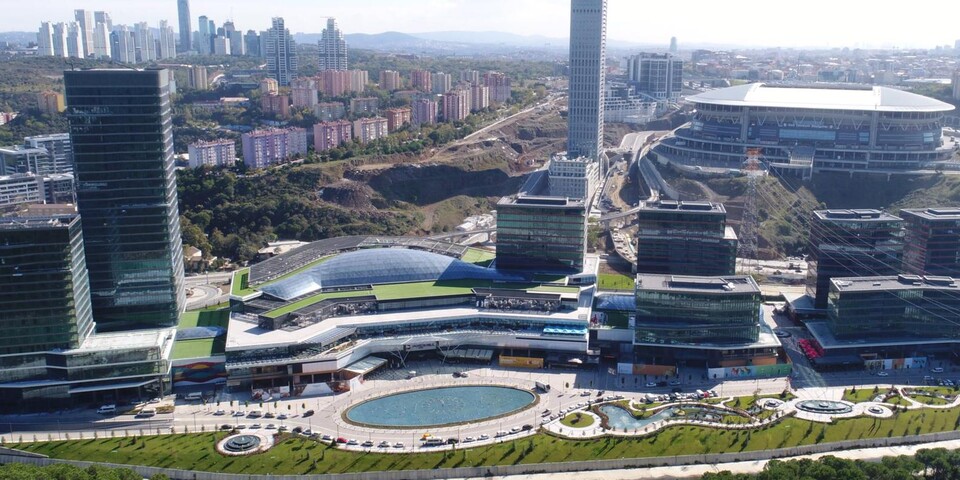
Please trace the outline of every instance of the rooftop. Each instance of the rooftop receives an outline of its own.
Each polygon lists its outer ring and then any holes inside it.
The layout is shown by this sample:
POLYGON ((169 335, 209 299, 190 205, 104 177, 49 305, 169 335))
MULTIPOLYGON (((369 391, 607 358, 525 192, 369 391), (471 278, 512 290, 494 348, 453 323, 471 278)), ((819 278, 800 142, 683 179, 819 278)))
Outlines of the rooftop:
POLYGON ((79 215, 75 214, 65 214, 63 215, 57 215, 30 217, 0 217, 0 230, 44 229, 59 228, 65 228, 79 220, 79 215))
POLYGON ((714 294, 753 293, 760 294, 760 288, 754 279, 749 276, 734 276, 712 277, 653 274, 638 274, 636 282, 637 290, 669 292, 681 292, 707 294, 714 294))
POLYGON ((875 86, 871 88, 853 88, 831 84, 814 84, 800 85, 753 83, 744 85, 715 90, 688 97, 690 102, 718 105, 753 107, 872 111, 887 112, 946 112, 955 109, 952 105, 927 97, 889 87, 875 86))
POLYGON ((584 199, 576 199, 564 197, 544 196, 525 196, 521 195, 516 197, 504 197, 498 203, 498 205, 511 205, 534 206, 548 208, 558 208, 585 207, 584 199))
POLYGON ((672 211, 696 213, 708 213, 725 214, 725 207, 720 203, 689 201, 659 200, 654 202, 644 202, 640 207, 640 211, 672 211))
POLYGON ((109 350, 128 350, 157 348, 164 349, 166 344, 170 343, 174 340, 176 332, 174 328, 167 328, 163 329, 151 329, 104 333, 96 333, 88 337, 79 348, 70 350, 71 353, 91 352, 109 350))
POLYGON ((842 292, 849 292, 903 290, 910 290, 919 288, 928 289, 960 290, 956 280, 950 277, 909 275, 902 274, 895 276, 853 277, 843 277, 831 278, 831 286, 842 292))
POLYGON ((901 216, 906 217, 912 216, 921 218, 927 220, 932 220, 953 221, 960 220, 960 208, 955 208, 946 207, 942 208, 912 209, 904 209, 900 211, 901 216))
POLYGON ((879 210, 871 209, 833 209, 829 210, 818 210, 813 213, 819 220, 847 221, 866 222, 875 222, 900 221, 900 218, 879 210))
POLYGON ((805 325, 807 329, 825 350, 860 347, 865 348, 871 348, 893 346, 900 346, 959 343, 956 339, 921 337, 892 336, 885 338, 872 338, 840 339, 834 336, 826 321, 806 321, 805 325))

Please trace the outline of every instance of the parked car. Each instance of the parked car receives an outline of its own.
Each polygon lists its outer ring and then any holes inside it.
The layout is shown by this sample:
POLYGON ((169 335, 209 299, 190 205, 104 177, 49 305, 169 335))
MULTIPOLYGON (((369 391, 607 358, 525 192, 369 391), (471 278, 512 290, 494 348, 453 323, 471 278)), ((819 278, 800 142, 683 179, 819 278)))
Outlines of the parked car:
POLYGON ((214 411, 213 415, 218 416, 220 416, 225 415, 225 411, 221 409, 214 411))
POLYGON ((648 388, 654 388, 658 386, 656 382, 650 381, 652 382, 647 382, 645 386, 648 388))
POLYGON ((315 414, 314 410, 310 409, 312 410, 308 410, 301 416, 305 417, 309 417, 315 414))
POLYGON ((368 440, 364 442, 360 445, 363 447, 369 448, 374 446, 374 442, 370 441, 372 440, 368 440))

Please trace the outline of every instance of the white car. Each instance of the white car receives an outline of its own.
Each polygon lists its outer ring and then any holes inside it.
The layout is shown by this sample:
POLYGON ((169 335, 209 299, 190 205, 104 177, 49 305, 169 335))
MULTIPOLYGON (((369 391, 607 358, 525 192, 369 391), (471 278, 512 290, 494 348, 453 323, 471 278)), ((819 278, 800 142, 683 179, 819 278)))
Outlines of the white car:
POLYGON ((390 443, 387 441, 382 441, 378 444, 378 448, 386 448, 390 447, 390 443))
POLYGON ((221 410, 216 410, 212 415, 219 416, 225 415, 226 412, 224 410, 220 409, 221 410))
POLYGON ((478 440, 483 441, 481 440, 486 440, 490 438, 489 435, 484 434, 480 434, 482 435, 479 435, 478 440))
POLYGON ((889 373, 885 371, 879 371, 878 373, 877 371, 877 376, 885 377, 890 375, 889 374, 889 373))
POLYGON ((516 426, 511 428, 510 433, 515 434, 515 433, 519 433, 522 429, 521 428, 516 426))
POLYGON ((265 428, 268 429, 276 429, 276 425, 271 423, 272 424, 267 424, 265 428))
POLYGON ((468 436, 463 439, 463 443, 467 443, 474 442, 475 440, 475 438, 471 436, 468 436))
POLYGON ((351 445, 356 446, 354 445, 359 445, 359 442, 355 439, 349 439, 347 443, 347 445, 351 445))
POLYGON ((241 410, 233 413, 233 416, 236 417, 245 417, 246 415, 247 414, 243 411, 241 410))
POLYGON ((392 446, 395 448, 401 449, 404 448, 404 444, 401 442, 397 442, 392 446))

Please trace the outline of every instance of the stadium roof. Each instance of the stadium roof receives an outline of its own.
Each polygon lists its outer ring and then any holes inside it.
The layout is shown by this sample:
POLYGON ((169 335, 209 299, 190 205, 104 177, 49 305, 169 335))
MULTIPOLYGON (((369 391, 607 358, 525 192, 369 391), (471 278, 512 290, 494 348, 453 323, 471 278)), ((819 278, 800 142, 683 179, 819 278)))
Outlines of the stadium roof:
POLYGON ((879 86, 867 87, 842 86, 834 84, 813 84, 799 85, 754 83, 715 90, 688 97, 690 102, 716 105, 812 109, 915 112, 942 112, 954 110, 952 105, 924 96, 892 88, 879 86))
POLYGON ((288 300, 326 288, 430 281, 435 280, 497 280, 511 282, 527 280, 523 275, 503 273, 495 269, 483 267, 440 254, 404 248, 372 248, 341 254, 312 268, 279 281, 259 288, 264 293, 283 300, 288 300))

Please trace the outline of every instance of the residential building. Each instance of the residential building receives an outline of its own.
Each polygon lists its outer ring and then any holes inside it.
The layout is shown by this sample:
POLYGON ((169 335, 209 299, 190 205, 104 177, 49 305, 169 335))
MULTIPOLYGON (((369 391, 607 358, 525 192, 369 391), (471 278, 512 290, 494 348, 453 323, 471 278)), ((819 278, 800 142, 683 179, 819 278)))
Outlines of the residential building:
POLYGON ((86 56, 84 49, 83 34, 80 25, 76 22, 69 22, 66 26, 66 37, 67 57, 76 58, 85 58, 86 56))
POLYGON ((276 79, 272 78, 263 78, 259 84, 259 88, 261 95, 277 95, 279 92, 279 85, 276 79))
POLYGON ((399 90, 402 86, 401 80, 399 72, 391 70, 385 70, 380 72, 379 86, 380 88, 389 92, 399 90))
POLYGON ((326 102, 324 103, 318 103, 314 108, 314 116, 318 119, 324 122, 341 119, 346 116, 346 110, 344 104, 337 102, 326 102))
POLYGON ((94 50, 92 55, 96 58, 101 59, 110 59, 112 51, 110 36, 112 29, 112 22, 109 21, 109 16, 102 12, 96 12, 95 18, 102 15, 107 17, 102 19, 106 21, 95 20, 95 24, 93 34, 93 46, 94 50))
POLYGON ((178 51, 184 52, 192 50, 192 43, 191 35, 193 31, 190 19, 191 18, 190 13, 189 0, 177 0, 178 12, 179 42, 178 47, 178 51))
POLYGON ((274 129, 256 130, 242 135, 243 162, 251 169, 260 169, 277 163, 297 155, 307 155, 307 145, 306 130, 302 128, 287 128, 285 129, 274 129))
POLYGON ((318 103, 318 92, 315 78, 299 78, 292 81, 291 94, 291 100, 294 107, 301 108, 306 108, 313 109, 318 103))
POLYGON ((599 181, 599 170, 597 162, 585 157, 571 158, 561 153, 552 156, 548 167, 549 177, 548 181, 550 196, 565 198, 581 199, 590 204, 599 181))
POLYGON ((482 85, 473 85, 470 87, 471 99, 471 111, 479 111, 488 108, 490 104, 489 91, 489 87, 482 85))
POLYGON ((229 39, 225 37, 219 36, 213 37, 213 54, 219 56, 226 56, 231 55, 231 43, 229 39))
POLYGON ((68 28, 66 24, 62 22, 54 24, 52 25, 53 32, 51 41, 52 45, 53 56, 62 58, 68 56, 68 49, 67 42, 68 28))
POLYGON ((329 70, 319 71, 317 77, 318 87, 321 93, 327 97, 336 97, 341 96, 348 92, 350 87, 350 74, 346 71, 329 70))
POLYGON ((42 175, 65 174, 74 174, 74 160, 72 142, 68 133, 59 133, 55 134, 41 135, 25 137, 23 142, 25 147, 33 149, 45 149, 46 155, 39 158, 36 164, 36 173, 42 175))
POLYGON ((139 22, 134 25, 135 45, 138 62, 150 62, 156 60, 156 55, 155 40, 152 29, 147 22, 139 22))
POLYGON ((229 139, 219 139, 211 141, 198 141, 191 144, 188 147, 189 167, 194 168, 202 166, 216 167, 229 166, 233 166, 236 161, 236 141, 229 139))
POLYGON ((291 80, 296 77, 298 68, 296 45, 291 34, 285 26, 283 18, 276 17, 272 19, 272 27, 267 31, 266 48, 265 54, 267 62, 267 70, 269 77, 277 80, 280 86, 288 86, 291 80))
POLYGON ((93 315, 98 324, 98 331, 107 331, 176 326, 185 304, 182 251, 173 151, 171 107, 168 70, 105 70, 65 70, 64 79, 77 184, 77 207, 84 221, 84 242, 90 279, 93 315), (138 142, 130 143, 128 138, 137 138, 138 142))
POLYGON ((290 114, 290 95, 280 95, 272 94, 261 96, 261 109, 264 114, 273 114, 280 118, 289 118, 290 114))
POLYGON ((464 70, 460 72, 460 81, 468 83, 472 85, 476 85, 480 84, 481 77, 479 71, 475 70, 464 70))
POLYGON ((876 210, 820 210, 813 213, 809 236, 807 281, 806 285, 807 295, 813 299, 815 308, 827 309, 830 279, 837 277, 885 276, 899 274, 904 246, 901 218, 876 210))
POLYGON ((470 109, 470 92, 465 90, 452 90, 442 95, 442 115, 445 122, 463 121, 469 115, 470 109))
POLYGON ((426 98, 416 99, 412 104, 411 121, 411 125, 418 127, 424 124, 432 124, 436 123, 438 116, 438 103, 434 100, 426 98))
POLYGON ((79 9, 75 10, 75 19, 78 28, 79 40, 77 50, 79 58, 86 58, 94 54, 94 48, 93 37, 95 25, 92 11, 79 9))
POLYGON ((374 117, 370 118, 362 118, 353 122, 353 130, 354 138, 358 138, 361 144, 365 144, 378 139, 388 136, 387 119, 382 117, 374 117))
POLYGON ((511 80, 504 73, 496 72, 486 72, 483 76, 483 84, 489 88, 489 95, 491 103, 501 104, 507 102, 511 97, 511 80))
POLYGON ((326 27, 322 33, 321 38, 318 42, 319 52, 319 59, 318 70, 348 70, 347 53, 347 45, 339 28, 334 18, 328 18, 326 27))
POLYGON ((37 94, 38 106, 39 111, 46 115, 55 115, 65 111, 65 106, 63 94, 49 90, 47 90, 37 94))
POLYGON ((411 109, 408 107, 403 107, 401 108, 393 108, 385 110, 385 116, 387 120, 388 128, 388 132, 392 133, 402 127, 403 125, 411 123, 411 109))
POLYGON ((359 98, 354 98, 350 100, 350 111, 351 115, 376 115, 379 110, 379 99, 376 97, 361 97, 359 98))
POLYGON ((159 24, 158 53, 158 59, 162 60, 167 59, 171 59, 176 57, 176 47, 177 37, 174 32, 172 27, 168 24, 166 20, 161 20, 159 24))
POLYGON ((54 56, 54 29, 52 24, 48 21, 41 22, 41 23, 37 36, 37 56, 54 56))
POLYGON ((675 102, 679 100, 683 86, 683 61, 670 53, 663 54, 641 53, 628 58, 627 74, 629 83, 634 86, 638 92, 660 101, 666 101, 675 102))
POLYGON ((369 72, 362 70, 349 70, 349 87, 350 91, 359 92, 364 92, 369 81, 369 72))
POLYGON ((903 219, 904 231, 903 272, 918 275, 946 276, 960 278, 960 208, 929 208, 925 209, 902 209, 899 216, 903 219))
POLYGON ((431 72, 424 70, 413 70, 411 73, 411 88, 424 92, 432 92, 432 76, 431 72))
POLYGON ((605 50, 607 13, 607 0, 572 0, 571 4, 569 102, 568 109, 568 145, 567 152, 570 157, 585 157, 599 160, 603 145, 603 98, 605 87, 606 57, 605 50))
POLYGON ((431 81, 432 93, 437 94, 443 94, 451 90, 453 84, 451 75, 441 72, 431 74, 431 81))
POLYGON ((314 145, 317 152, 329 150, 351 141, 352 137, 352 123, 346 120, 337 120, 320 123, 314 126, 314 145))
POLYGON ((119 25, 111 34, 111 51, 113 59, 115 62, 130 64, 137 63, 137 55, 135 33, 129 30, 126 25, 119 25))
POLYGON ((636 272, 643 273, 696 276, 725 276, 734 274, 738 241, 733 229, 726 225, 726 209, 719 203, 660 200, 642 204, 637 214, 638 223, 637 242, 637 259, 636 272))
POLYGON ((190 88, 198 90, 205 90, 209 89, 207 70, 205 66, 200 65, 196 65, 189 68, 189 84, 190 88))
POLYGON ((586 251, 587 207, 583 199, 520 195, 516 197, 504 197, 497 203, 497 232, 496 255, 497 268, 505 270, 516 269, 535 271, 582 270, 586 251))

